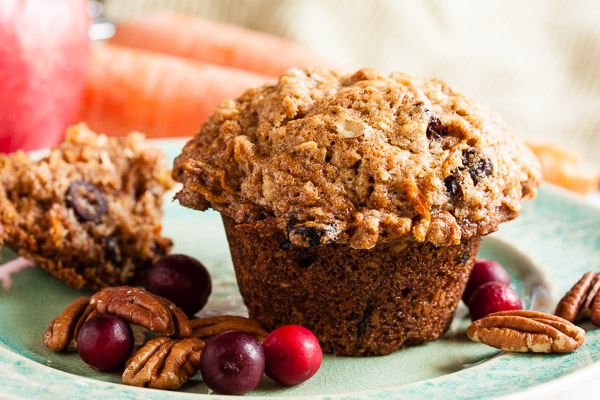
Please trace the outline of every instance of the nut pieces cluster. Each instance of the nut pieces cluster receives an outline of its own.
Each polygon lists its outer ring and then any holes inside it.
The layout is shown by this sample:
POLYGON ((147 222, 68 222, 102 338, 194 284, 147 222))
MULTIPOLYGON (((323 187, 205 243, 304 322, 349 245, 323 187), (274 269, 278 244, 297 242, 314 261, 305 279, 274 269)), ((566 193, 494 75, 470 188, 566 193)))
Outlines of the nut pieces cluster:
POLYGON ((122 375, 122 383, 133 386, 146 387, 161 389, 177 389, 198 371, 201 353, 204 346, 204 341, 196 338, 189 338, 179 339, 165 336, 161 336, 147 342, 134 353, 126 363, 125 369, 122 375))
POLYGON ((148 329, 162 336, 148 342, 135 352, 126 363, 122 381, 126 384, 164 389, 174 389, 180 386, 198 371, 200 354, 206 340, 226 330, 235 329, 247 331, 264 339, 268 334, 256 321, 236 316, 226 316, 203 318, 190 321, 181 309, 168 300, 139 288, 123 286, 105 288, 95 294, 89 299, 85 297, 78 298, 71 304, 55 319, 49 325, 44 336, 44 345, 54 351, 63 351, 75 347, 75 341, 82 325, 92 317, 99 314, 108 314, 120 317, 127 322, 148 329), (192 337, 197 333, 201 338, 192 337))

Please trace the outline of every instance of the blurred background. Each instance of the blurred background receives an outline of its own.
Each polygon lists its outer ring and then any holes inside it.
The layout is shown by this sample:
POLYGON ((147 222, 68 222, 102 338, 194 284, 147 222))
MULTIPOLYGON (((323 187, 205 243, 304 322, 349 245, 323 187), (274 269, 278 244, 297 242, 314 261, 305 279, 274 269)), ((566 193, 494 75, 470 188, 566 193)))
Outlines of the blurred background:
POLYGON ((0 152, 46 147, 59 141, 66 124, 84 121, 94 130, 119 137, 135 129, 153 137, 192 136, 223 99, 239 96, 246 88, 276 81, 278 75, 291 66, 321 65, 348 71, 367 66, 389 73, 398 70, 414 75, 443 78, 461 92, 497 110, 530 145, 542 163, 545 179, 581 193, 599 192, 600 177, 600 1, 590 0, 565 1, 555 0, 468 0, 366 0, 100 0, 1 0, 0 5, 0 152), (84 8, 89 5, 93 21, 89 33, 99 40, 89 43, 86 24, 92 21, 84 8))
POLYGON ((317 51, 350 68, 368 66, 387 72, 399 70, 416 75, 442 78, 464 93, 483 102, 499 112, 521 135, 541 141, 550 140, 576 151, 583 156, 587 164, 600 168, 600 26, 600 2, 592 0, 586 1, 534 0, 495 0, 482 2, 470 0, 426 0, 420 1, 396 0, 105 0, 106 15, 115 20, 126 19, 151 11, 183 11, 223 22, 236 24, 282 37, 317 51))

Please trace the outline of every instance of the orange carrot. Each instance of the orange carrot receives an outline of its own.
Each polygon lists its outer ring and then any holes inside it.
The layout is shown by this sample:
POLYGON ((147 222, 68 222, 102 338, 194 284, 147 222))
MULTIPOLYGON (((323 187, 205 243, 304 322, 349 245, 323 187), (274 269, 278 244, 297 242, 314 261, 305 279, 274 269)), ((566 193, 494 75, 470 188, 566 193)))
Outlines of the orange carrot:
POLYGON ((273 78, 260 75, 242 70, 201 63, 167 55, 112 45, 94 47, 90 62, 83 104, 76 120, 88 123, 92 129, 112 135, 121 136, 135 129, 150 137, 171 136, 192 136, 221 101, 241 95, 245 89, 272 82, 273 78))
POLYGON ((192 16, 180 14, 153 14, 118 23, 116 33, 110 41, 112 43, 150 50, 211 63, 239 68, 267 75, 278 76, 283 72, 293 66, 301 68, 309 66, 319 66, 330 67, 334 65, 323 57, 309 50, 277 37, 233 25, 224 24, 192 16))

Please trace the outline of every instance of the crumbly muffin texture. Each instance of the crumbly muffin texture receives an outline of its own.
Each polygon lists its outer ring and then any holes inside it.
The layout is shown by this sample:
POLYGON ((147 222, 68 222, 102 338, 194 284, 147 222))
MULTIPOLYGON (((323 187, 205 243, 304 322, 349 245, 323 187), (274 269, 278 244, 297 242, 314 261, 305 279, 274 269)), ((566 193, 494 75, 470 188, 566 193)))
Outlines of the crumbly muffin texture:
POLYGON ((441 80, 417 78, 395 72, 387 77, 371 69, 362 69, 353 74, 343 75, 324 69, 292 69, 280 77, 278 84, 248 90, 240 98, 223 102, 194 138, 188 142, 175 162, 173 177, 185 185, 176 197, 182 205, 201 210, 211 207, 236 221, 239 229, 264 232, 284 231, 293 245, 303 247, 336 242, 346 244, 355 249, 371 249, 377 244, 410 240, 441 246, 458 245, 461 240, 494 232, 499 223, 515 218, 521 210, 521 201, 534 196, 540 177, 538 161, 496 113, 459 93, 441 80))
POLYGON ((234 220, 225 216, 223 220, 228 239, 239 288, 250 315, 270 331, 284 325, 293 324, 304 326, 316 335, 324 352, 341 355, 360 356, 389 354, 401 348, 436 339, 448 329, 468 279, 481 239, 478 237, 462 240, 460 245, 439 247, 428 242, 404 241, 400 243, 380 244, 371 249, 352 249, 342 243, 308 248, 286 245, 285 232, 276 232, 261 242, 256 234, 237 229, 234 220))
POLYGON ((23 152, 0 156, 0 223, 2 240, 22 256, 31 260, 74 287, 96 289, 107 286, 129 284, 139 281, 150 264, 170 250, 171 241, 161 236, 162 196, 173 184, 165 155, 161 151, 148 146, 142 134, 132 134, 122 139, 115 139, 93 133, 84 125, 69 127, 64 142, 51 150, 48 156, 36 161, 23 152))

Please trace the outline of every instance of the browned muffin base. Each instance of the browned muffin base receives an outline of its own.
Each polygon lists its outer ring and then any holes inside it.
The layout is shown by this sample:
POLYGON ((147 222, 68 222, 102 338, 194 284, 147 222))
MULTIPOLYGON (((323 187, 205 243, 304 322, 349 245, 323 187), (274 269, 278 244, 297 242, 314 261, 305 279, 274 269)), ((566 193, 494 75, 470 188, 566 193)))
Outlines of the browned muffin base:
POLYGON ((236 229, 236 222, 227 217, 223 217, 239 287, 250 314, 270 330, 286 324, 298 324, 312 330, 319 340, 324 351, 339 355, 363 356, 388 354, 407 346, 436 339, 447 330, 463 292, 481 241, 479 237, 467 239, 459 245, 438 248, 431 244, 410 242, 395 246, 391 244, 377 246, 368 250, 359 250, 336 244, 307 248, 290 247, 284 233, 277 233, 264 237, 236 229))

